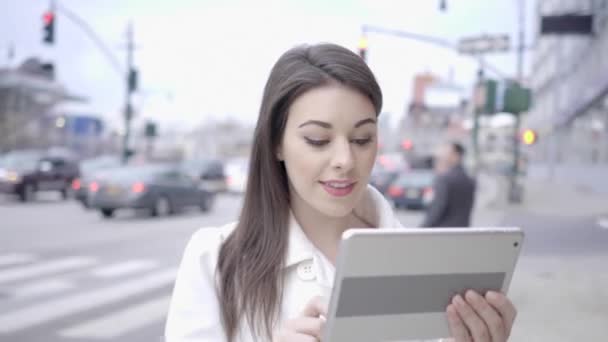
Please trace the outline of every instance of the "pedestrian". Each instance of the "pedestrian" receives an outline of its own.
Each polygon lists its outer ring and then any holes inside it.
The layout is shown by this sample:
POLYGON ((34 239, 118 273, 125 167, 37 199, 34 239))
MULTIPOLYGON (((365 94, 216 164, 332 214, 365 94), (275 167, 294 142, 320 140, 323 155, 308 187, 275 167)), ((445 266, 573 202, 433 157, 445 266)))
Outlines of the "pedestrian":
POLYGON ((476 185, 475 182, 466 172, 463 165, 463 160, 465 153, 464 147, 458 143, 446 143, 439 148, 436 154, 434 164, 436 174, 433 186, 433 198, 427 209, 425 218, 422 227, 466 227, 470 226, 471 214, 474 203, 476 185))
MULTIPOLYGON (((377 117, 381 110, 382 94, 375 77, 362 59, 351 51, 333 44, 295 47, 281 56, 272 69, 265 87, 253 142, 247 185, 238 222, 215 228, 202 228, 193 235, 187 246, 178 272, 167 319, 165 335, 168 342, 203 341, 272 341, 277 342, 320 341, 333 280, 334 266, 342 233, 352 227, 400 227, 391 207, 379 192, 368 185, 377 150, 377 117)), ((515 316, 515 308, 504 295, 496 293, 483 297, 470 292, 471 298, 447 309, 451 330, 458 341, 478 341, 505 342, 515 316)))

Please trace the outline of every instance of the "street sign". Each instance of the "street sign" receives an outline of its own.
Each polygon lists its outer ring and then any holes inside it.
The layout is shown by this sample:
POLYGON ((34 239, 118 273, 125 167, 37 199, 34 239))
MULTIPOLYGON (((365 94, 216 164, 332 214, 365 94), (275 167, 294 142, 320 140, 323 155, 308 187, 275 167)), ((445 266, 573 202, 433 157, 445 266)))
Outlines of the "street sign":
POLYGON ((475 109, 477 113, 491 115, 502 112, 517 114, 528 111, 531 105, 532 99, 532 94, 529 88, 522 87, 516 82, 506 80, 500 81, 489 79, 477 85, 474 94, 475 109))
POLYGON ((567 34, 590 35, 593 31, 593 15, 569 14, 565 15, 561 15, 541 16, 541 35, 563 35, 567 34))
POLYGON ((510 48, 510 38, 508 34, 502 34, 498 35, 484 35, 473 37, 469 37, 461 39, 458 44, 458 51, 463 54, 481 54, 497 52, 507 52, 510 48))

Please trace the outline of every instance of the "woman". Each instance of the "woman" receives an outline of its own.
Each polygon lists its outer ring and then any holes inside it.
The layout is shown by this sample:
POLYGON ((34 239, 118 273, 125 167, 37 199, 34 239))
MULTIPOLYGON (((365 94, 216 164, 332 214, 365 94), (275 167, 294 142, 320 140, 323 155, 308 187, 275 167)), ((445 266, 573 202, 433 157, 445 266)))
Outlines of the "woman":
MULTIPOLYGON (((349 50, 330 44, 293 48, 280 57, 271 72, 265 88, 252 149, 247 188, 239 222, 218 228, 204 228, 195 233, 186 248, 176 281, 166 327, 166 337, 168 342, 187 341, 320 341, 331 286, 341 232, 353 227, 400 227, 389 205, 375 189, 367 185, 377 152, 377 117, 382 107, 382 94, 374 76, 363 60, 349 50)), ((464 299, 458 296, 446 310, 452 334, 459 341, 486 341, 501 342, 507 340, 515 315, 515 308, 505 296, 495 293, 482 297, 470 291, 464 299)))

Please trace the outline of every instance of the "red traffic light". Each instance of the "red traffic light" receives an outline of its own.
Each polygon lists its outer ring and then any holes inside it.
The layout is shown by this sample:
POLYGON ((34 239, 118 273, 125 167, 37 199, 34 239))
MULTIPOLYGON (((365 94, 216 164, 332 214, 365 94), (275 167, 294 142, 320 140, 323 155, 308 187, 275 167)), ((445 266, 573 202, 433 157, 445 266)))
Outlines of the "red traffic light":
POLYGON ((43 42, 51 45, 54 43, 55 21, 55 15, 53 11, 46 11, 43 16, 43 42))
POLYGON ((50 11, 46 11, 43 16, 43 20, 45 25, 50 25, 53 23, 54 17, 54 13, 50 11))

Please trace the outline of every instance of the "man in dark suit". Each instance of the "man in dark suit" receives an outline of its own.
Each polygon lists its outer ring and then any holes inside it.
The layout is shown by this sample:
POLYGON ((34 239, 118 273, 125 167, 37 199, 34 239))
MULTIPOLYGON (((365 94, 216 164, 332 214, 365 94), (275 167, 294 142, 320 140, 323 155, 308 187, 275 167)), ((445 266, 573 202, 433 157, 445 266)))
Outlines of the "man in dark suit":
POLYGON ((426 227, 466 227, 470 226, 470 221, 474 200, 476 184, 474 180, 468 176, 462 164, 463 158, 465 152, 463 146, 457 143, 450 143, 440 147, 435 159, 435 168, 437 172, 433 186, 434 196, 427 210, 425 219, 421 226, 426 227))

